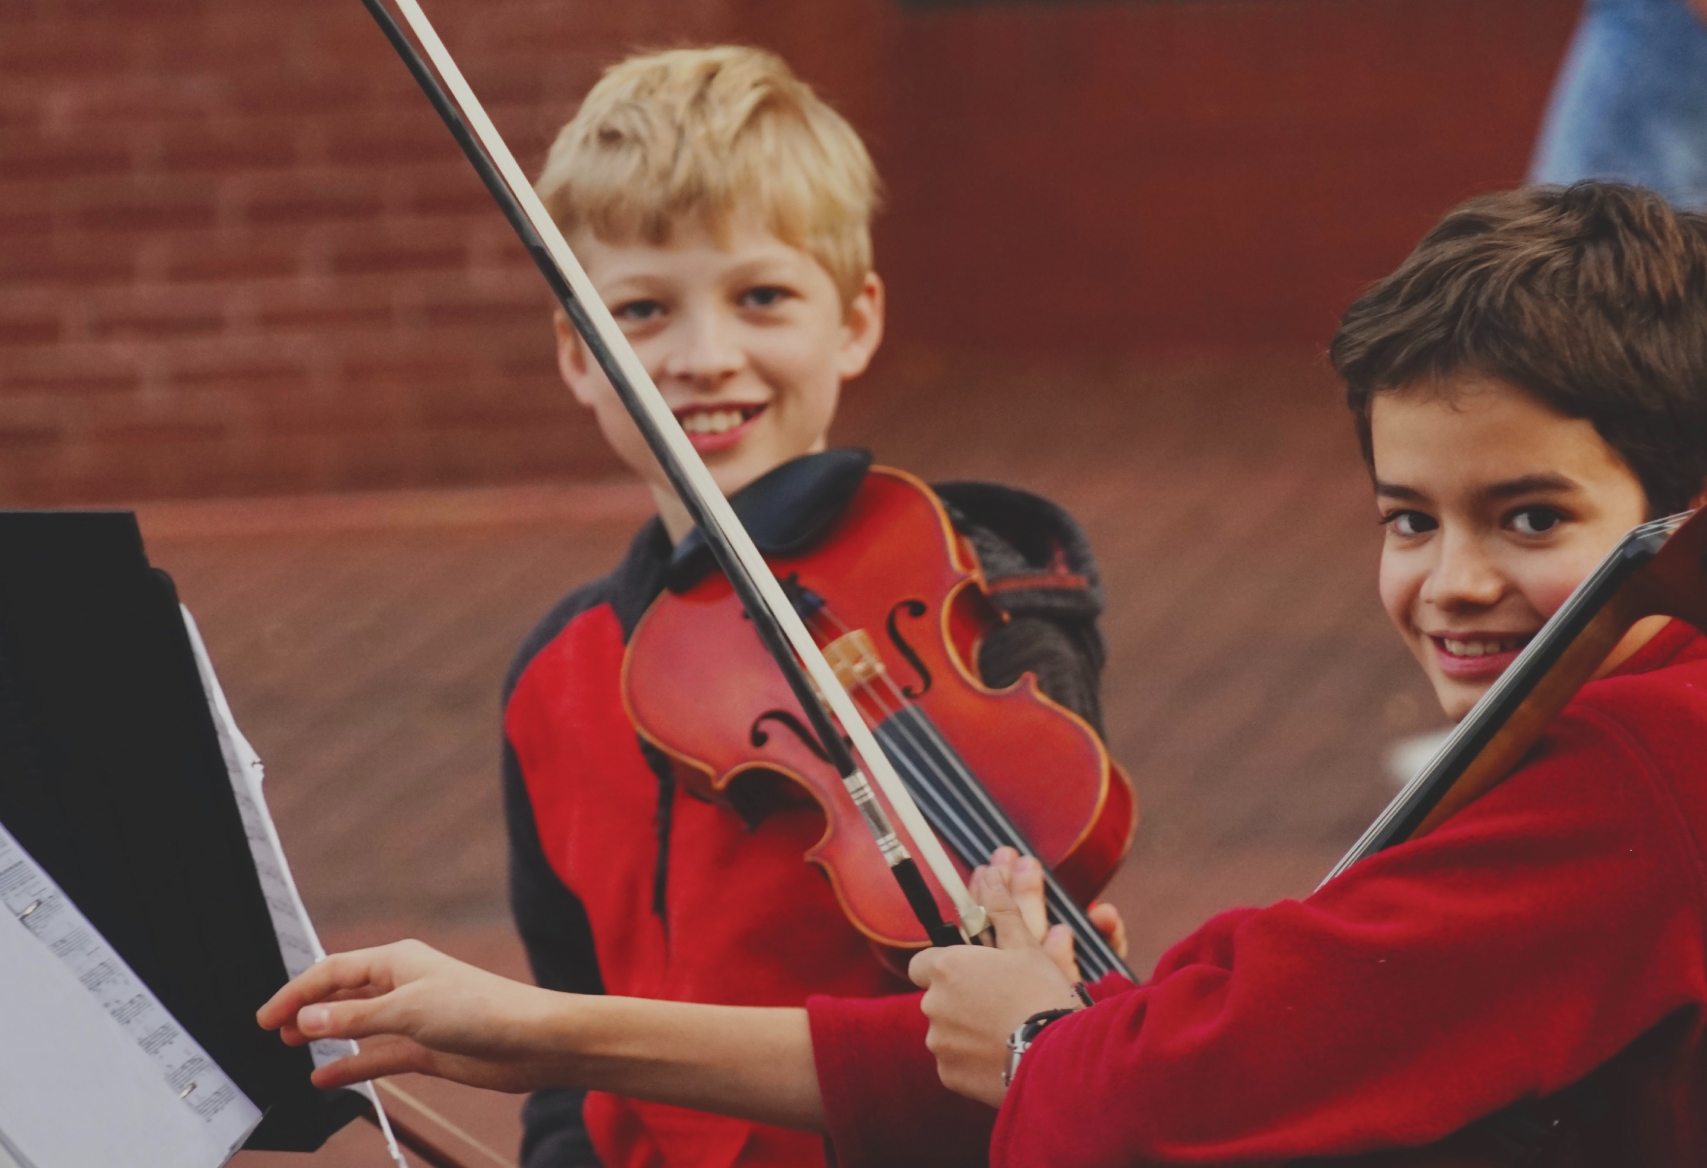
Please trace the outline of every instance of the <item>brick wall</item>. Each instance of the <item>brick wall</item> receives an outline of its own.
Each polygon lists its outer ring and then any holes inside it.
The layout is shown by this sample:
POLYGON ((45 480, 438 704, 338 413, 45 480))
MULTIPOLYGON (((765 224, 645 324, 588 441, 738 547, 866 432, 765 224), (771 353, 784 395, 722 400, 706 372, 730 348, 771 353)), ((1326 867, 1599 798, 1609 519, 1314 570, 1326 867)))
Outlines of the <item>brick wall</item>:
MULTIPOLYGON (((616 467, 553 376, 543 288, 468 168, 357 0, 12 0, 0 8, 0 504, 605 476, 616 467)), ((600 65, 631 46, 735 38, 777 46, 842 106, 869 137, 893 195, 877 238, 894 305, 889 355, 977 348, 1068 361, 1080 353, 1319 345, 1354 288, 1393 262, 1431 217, 1466 192, 1516 179, 1575 0, 1248 0, 1195 3, 1005 4, 906 10, 887 0, 438 0, 428 5, 473 83, 530 169, 600 65)))
POLYGON ((1196 2, 951 5, 909 16, 894 40, 885 145, 896 210, 884 243, 897 312, 933 344, 1049 354, 1174 353, 1257 346, 1324 348, 1342 310, 1362 287, 1394 266, 1443 211, 1469 195, 1521 182, 1547 93, 1579 8, 1576 0, 1200 0, 1196 2))
MULTIPOLYGON (((553 377, 545 289, 430 108, 356 0, 16 0, 0 8, 0 497, 10 501, 83 500, 612 473, 613 464, 553 377)), ((551 132, 615 51, 667 23, 689 37, 715 36, 723 13, 715 0, 570 1, 445 0, 432 6, 463 67, 528 166, 536 165, 551 132)))

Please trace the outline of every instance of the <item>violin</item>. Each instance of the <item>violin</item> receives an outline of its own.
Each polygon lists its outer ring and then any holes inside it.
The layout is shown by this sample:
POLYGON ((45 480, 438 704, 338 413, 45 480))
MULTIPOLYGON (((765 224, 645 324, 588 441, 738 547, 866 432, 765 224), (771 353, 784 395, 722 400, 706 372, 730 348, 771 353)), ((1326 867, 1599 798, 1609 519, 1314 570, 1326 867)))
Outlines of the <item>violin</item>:
MULTIPOLYGON (((873 466, 832 529, 806 549, 767 560, 802 620, 933 830, 948 844, 963 874, 1004 844, 1043 861, 1049 916, 1073 930, 1081 970, 1088 981, 1128 970, 1080 908, 1100 891, 1131 847, 1138 807, 1131 783, 1087 722, 1043 694, 1030 673, 1002 691, 984 686, 975 667, 980 639, 1005 618, 991 601, 971 549, 927 484, 901 471, 873 466)), ((825 834, 805 858, 825 871, 850 922, 886 950, 920 948, 930 941, 865 837, 859 814, 789 688, 759 643, 741 601, 725 576, 707 572, 682 593, 666 591, 645 612, 630 638, 622 669, 623 701, 639 734, 673 760, 684 787, 706 799, 728 800, 758 772, 785 777, 815 799, 826 816, 825 834)), ((932 881, 932 893, 947 903, 947 894, 932 881)))

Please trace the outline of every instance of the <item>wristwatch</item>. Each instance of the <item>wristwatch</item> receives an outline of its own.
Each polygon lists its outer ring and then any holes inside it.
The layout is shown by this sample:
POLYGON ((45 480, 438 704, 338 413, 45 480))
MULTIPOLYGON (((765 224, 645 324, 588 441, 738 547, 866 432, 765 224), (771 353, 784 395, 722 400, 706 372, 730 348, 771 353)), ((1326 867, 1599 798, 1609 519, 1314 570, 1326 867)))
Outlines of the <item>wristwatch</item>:
POLYGON ((1043 1029, 1056 1020, 1078 1011, 1074 1007, 1047 1010, 1033 1015, 1013 1031, 1008 1040, 1009 1051, 1003 1073, 1003 1086, 1008 1087, 1016 1076, 1021 1058, 1034 1042, 1043 1029))

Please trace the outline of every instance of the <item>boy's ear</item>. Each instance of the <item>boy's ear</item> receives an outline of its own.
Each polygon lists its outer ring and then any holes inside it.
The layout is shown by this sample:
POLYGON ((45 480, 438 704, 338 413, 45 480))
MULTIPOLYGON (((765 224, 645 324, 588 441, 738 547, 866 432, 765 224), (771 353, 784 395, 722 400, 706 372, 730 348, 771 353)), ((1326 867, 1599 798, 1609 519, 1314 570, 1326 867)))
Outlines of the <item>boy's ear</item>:
POLYGON ((845 381, 858 376, 865 371, 882 340, 885 320, 885 289, 880 277, 872 271, 867 273, 860 289, 848 304, 844 316, 842 345, 838 354, 837 371, 840 378, 845 381))
POLYGON ((581 405, 590 408, 594 405, 594 380, 599 374, 593 367, 588 350, 563 310, 559 308, 553 312, 553 326, 556 339, 558 368, 561 378, 581 405))

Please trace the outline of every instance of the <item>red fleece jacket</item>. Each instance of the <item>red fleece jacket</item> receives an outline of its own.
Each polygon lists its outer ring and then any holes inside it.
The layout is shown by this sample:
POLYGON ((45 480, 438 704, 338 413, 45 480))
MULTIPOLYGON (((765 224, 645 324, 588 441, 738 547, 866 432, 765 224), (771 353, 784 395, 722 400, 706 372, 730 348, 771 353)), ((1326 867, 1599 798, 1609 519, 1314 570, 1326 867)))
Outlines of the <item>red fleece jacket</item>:
POLYGON ((1556 1093, 1596 1070, 1619 1165, 1707 1165, 1707 950, 1703 839, 1707 834, 1707 638, 1675 621, 1613 676, 1583 688, 1520 771, 1428 837, 1369 858, 1310 898, 1221 914, 1166 954, 1144 986, 1104 983, 1098 1005, 1051 1025, 1028 1054, 998 1114, 951 1095, 935 1080, 915 997, 862 1002, 815 998, 809 1003, 820 1078, 840 1168, 990 1161, 1001 1168, 1270 1162, 1428 1144, 1514 1102, 1556 1093))
MULTIPOLYGON (((620 567, 562 600, 523 644, 506 687, 505 806, 510 833, 512 906, 538 982, 551 989, 737 1005, 799 1008, 813 992, 858 999, 912 990, 907 980, 890 972, 842 911, 830 883, 802 859, 824 832, 823 816, 811 795, 788 788, 736 805, 696 798, 663 756, 648 758, 624 709, 622 673, 629 638, 648 605, 672 582, 685 585, 710 566, 689 540, 674 547, 656 519, 641 531, 620 567)), ((1030 670, 1048 694, 1094 719, 1102 648, 1095 624, 1102 602, 1088 545, 1071 517, 1043 499, 997 485, 961 483, 940 488, 955 529, 969 541, 1007 621, 982 639, 976 664, 987 683, 1002 687, 1030 670)), ((825 1164, 824 1142, 815 1134, 601 1093, 539 1091, 524 1107, 524 1163, 530 1168, 809 1168, 825 1164)), ((826 451, 778 467, 731 499, 761 548, 775 554, 829 530, 867 482, 869 457, 857 451, 826 451)))

